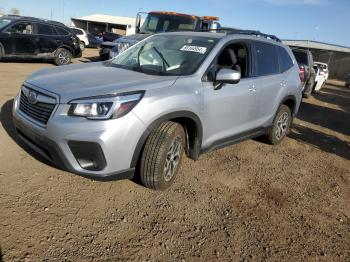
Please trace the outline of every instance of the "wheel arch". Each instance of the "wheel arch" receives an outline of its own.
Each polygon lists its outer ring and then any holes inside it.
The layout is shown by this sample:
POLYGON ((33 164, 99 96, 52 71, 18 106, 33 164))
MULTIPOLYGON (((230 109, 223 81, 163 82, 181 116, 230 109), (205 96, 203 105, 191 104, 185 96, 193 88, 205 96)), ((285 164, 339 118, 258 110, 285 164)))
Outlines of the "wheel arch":
POLYGON ((296 111, 296 107, 297 105, 295 96, 291 95, 289 95, 285 97, 280 104, 281 105, 285 105, 289 107, 291 111, 292 116, 295 116, 296 111))
POLYGON ((203 133, 201 121, 199 117, 195 113, 188 111, 177 111, 162 116, 153 121, 146 129, 143 133, 138 142, 133 155, 131 163, 131 167, 136 167, 140 156, 142 154, 143 148, 150 133, 162 123, 166 121, 172 121, 178 123, 182 125, 185 131, 186 137, 186 155, 193 160, 197 160, 199 156, 203 133))
POLYGON ((54 53, 56 54, 59 49, 65 49, 69 51, 73 56, 73 52, 72 48, 67 45, 62 45, 58 47, 57 48, 54 53))

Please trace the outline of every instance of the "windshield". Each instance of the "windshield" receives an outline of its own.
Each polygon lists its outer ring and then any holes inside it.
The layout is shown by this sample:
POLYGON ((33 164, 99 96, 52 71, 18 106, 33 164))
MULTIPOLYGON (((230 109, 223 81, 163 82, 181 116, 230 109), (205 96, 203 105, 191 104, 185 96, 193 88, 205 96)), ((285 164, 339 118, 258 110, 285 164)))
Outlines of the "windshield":
POLYGON ((111 61, 111 65, 130 70, 141 72, 146 74, 161 75, 189 75, 195 72, 218 41, 218 39, 212 38, 177 35, 154 35, 126 50, 112 60, 111 61))
POLYGON ((153 14, 148 14, 141 28, 140 29, 140 33, 148 33, 165 32, 169 31, 188 30, 195 30, 197 21, 196 17, 181 15, 175 15, 153 14))
POLYGON ((10 19, 4 18, 0 18, 0 29, 4 28, 6 26, 13 21, 10 19))

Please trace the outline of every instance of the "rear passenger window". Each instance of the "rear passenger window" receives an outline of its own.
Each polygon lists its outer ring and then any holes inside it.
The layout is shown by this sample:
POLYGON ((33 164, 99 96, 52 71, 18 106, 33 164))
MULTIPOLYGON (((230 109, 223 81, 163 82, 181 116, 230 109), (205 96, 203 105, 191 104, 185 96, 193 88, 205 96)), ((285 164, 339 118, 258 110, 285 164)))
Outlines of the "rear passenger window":
POLYGON ((67 35, 70 33, 68 31, 60 27, 55 27, 56 31, 58 35, 67 35))
POLYGON ((42 24, 38 23, 37 26, 37 33, 43 35, 56 35, 55 31, 54 31, 52 26, 44 24, 42 24))
POLYGON ((73 29, 75 28, 71 29, 72 32, 77 35, 83 35, 83 32, 81 30, 77 29, 73 29))
POLYGON ((256 42, 255 44, 256 64, 256 76, 264 76, 268 75, 277 74, 279 73, 279 64, 277 50, 275 46, 274 45, 260 42, 256 42))
POLYGON ((292 67, 293 67, 293 61, 289 54, 288 53, 285 49, 285 48, 278 46, 277 48, 280 60, 280 70, 281 72, 285 72, 286 71, 292 67))

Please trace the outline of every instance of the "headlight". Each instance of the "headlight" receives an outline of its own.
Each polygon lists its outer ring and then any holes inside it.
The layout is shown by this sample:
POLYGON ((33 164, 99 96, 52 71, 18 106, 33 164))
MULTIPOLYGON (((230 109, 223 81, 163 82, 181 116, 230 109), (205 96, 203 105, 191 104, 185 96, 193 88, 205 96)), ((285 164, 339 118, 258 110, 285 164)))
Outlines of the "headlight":
POLYGON ((100 120, 105 119, 115 118, 119 118, 125 115, 131 111, 137 104, 141 100, 144 93, 145 92, 141 91, 137 92, 122 94, 115 96, 100 98, 75 100, 70 102, 71 106, 67 114, 71 116, 84 117, 90 119, 100 120))

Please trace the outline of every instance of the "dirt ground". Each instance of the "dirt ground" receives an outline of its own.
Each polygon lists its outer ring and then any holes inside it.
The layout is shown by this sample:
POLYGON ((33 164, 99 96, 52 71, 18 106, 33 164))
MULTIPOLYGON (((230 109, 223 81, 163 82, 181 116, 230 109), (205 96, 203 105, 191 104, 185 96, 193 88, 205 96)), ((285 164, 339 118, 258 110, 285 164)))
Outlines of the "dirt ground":
MULTIPOLYGON (((177 180, 171 189, 164 192, 151 191, 132 181, 98 182, 59 170, 45 162, 24 145, 15 134, 11 119, 12 99, 18 91, 21 84, 28 75, 41 68, 55 66, 39 62, 23 63, 0 63, 0 105, 1 109, 0 152, 0 260, 7 261, 238 261, 350 261, 350 89, 327 86, 318 94, 303 103, 290 135, 280 146, 274 147, 255 140, 250 140, 205 155, 195 162, 185 158, 177 180)), ((74 62, 96 61, 97 50, 86 50, 84 59, 78 59, 74 62)))

